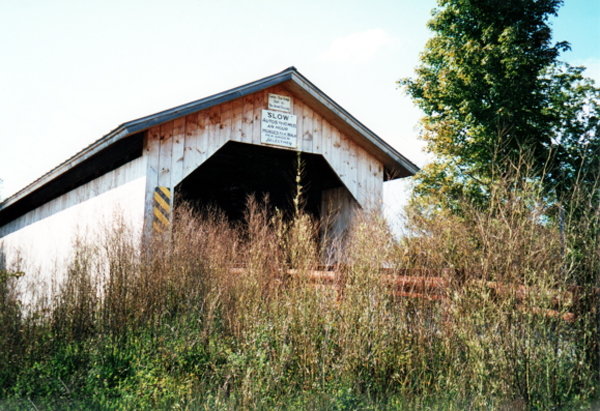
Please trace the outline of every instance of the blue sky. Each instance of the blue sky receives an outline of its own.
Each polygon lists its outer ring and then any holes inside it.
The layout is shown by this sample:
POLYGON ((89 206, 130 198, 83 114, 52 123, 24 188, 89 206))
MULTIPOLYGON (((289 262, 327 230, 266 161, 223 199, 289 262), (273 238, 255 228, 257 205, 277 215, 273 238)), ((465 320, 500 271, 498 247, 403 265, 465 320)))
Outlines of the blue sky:
MULTIPOLYGON (((425 27, 435 0, 311 1, 264 0, 254 1, 136 1, 2 0, 0 4, 0 100, 2 131, 0 138, 0 178, 4 180, 0 195, 4 199, 33 181, 124 122, 213 94, 280 71, 292 65, 368 127, 418 165, 427 162, 415 129, 420 113, 394 83, 397 79, 411 75, 430 33, 425 27)), ((571 41, 572 50, 561 57, 569 63, 589 66, 588 74, 600 82, 600 0, 568 0, 553 21, 554 39, 571 41)), ((386 186, 386 203, 402 202, 401 183, 386 186)))

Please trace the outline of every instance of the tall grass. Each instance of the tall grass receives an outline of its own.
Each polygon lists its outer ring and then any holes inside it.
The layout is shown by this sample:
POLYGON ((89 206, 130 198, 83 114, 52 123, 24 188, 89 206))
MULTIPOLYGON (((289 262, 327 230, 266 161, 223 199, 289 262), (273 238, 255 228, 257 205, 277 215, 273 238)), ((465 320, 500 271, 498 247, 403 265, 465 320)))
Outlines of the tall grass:
POLYGON ((503 181, 493 188, 491 207, 486 212, 465 204, 462 216, 416 207, 407 212, 407 232, 397 240, 378 214, 357 214, 345 244, 344 264, 325 271, 320 262, 319 224, 300 212, 292 219, 250 198, 243 224, 231 225, 218 210, 196 211, 182 206, 177 210, 169 237, 148 238, 141 246, 123 221, 108 231, 101 242, 78 242, 64 281, 48 297, 21 305, 15 267, 4 267, 0 281, 0 407, 19 409, 469 409, 493 410, 564 409, 584 406, 597 397, 599 368, 597 310, 598 236, 598 209, 590 207, 584 215, 567 219, 564 243, 553 210, 538 194, 534 184, 503 181))

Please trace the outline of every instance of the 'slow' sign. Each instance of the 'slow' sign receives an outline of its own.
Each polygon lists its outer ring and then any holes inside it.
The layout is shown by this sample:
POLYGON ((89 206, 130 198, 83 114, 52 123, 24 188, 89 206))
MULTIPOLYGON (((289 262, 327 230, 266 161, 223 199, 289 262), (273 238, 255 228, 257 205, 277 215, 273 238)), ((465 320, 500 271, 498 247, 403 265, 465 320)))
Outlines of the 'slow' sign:
POLYGON ((261 130, 261 143, 292 148, 297 148, 297 118, 295 115, 263 109, 262 111, 261 130))

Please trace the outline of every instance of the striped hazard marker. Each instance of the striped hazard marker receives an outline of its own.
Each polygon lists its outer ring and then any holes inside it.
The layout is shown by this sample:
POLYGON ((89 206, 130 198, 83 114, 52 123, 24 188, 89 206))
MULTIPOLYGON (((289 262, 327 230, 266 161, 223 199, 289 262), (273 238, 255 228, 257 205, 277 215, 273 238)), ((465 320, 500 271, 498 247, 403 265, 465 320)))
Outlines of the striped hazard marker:
POLYGON ((153 221, 153 228, 155 232, 163 233, 169 229, 171 201, 171 193, 169 187, 156 187, 153 202, 153 212, 154 216, 153 221))

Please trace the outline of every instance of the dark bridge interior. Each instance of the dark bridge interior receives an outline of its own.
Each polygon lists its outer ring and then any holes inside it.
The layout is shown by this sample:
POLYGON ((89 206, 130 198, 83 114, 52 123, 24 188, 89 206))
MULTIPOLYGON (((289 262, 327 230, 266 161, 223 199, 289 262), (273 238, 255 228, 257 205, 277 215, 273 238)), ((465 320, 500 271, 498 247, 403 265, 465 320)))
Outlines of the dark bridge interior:
MULTIPOLYGON (((261 200, 268 192, 271 206, 290 213, 294 210, 293 200, 296 193, 297 155, 296 151, 254 145, 235 142, 229 142, 181 182, 176 188, 176 201, 185 201, 196 207, 216 206, 225 212, 231 221, 242 220, 248 196, 254 194, 257 200, 261 200)), ((320 217, 321 193, 325 190, 342 186, 342 182, 321 155, 302 153, 301 160, 304 166, 301 182, 304 192, 305 210, 316 217, 320 217)))

